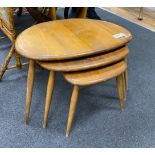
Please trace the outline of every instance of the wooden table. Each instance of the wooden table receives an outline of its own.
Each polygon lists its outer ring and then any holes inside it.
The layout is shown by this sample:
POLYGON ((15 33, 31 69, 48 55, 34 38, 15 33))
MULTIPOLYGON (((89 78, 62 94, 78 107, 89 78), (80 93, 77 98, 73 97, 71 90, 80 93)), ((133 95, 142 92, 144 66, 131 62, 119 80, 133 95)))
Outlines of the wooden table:
MULTIPOLYGON (((17 38, 15 45, 17 52, 23 56, 30 59, 28 75, 27 83, 26 110, 26 122, 28 123, 30 107, 31 100, 34 81, 35 63, 37 61, 61 61, 73 59, 71 60, 92 56, 101 53, 105 53, 109 51, 114 50, 125 45, 130 41, 132 37, 130 32, 124 28, 115 24, 109 22, 97 20, 85 19, 68 19, 66 20, 61 20, 43 23, 33 26, 22 32, 17 38)), ((55 73, 51 71, 50 76, 50 91, 54 81, 55 73)))
POLYGON ((92 55, 111 50, 115 49, 124 45, 131 40, 131 33, 124 28, 115 24, 103 21, 98 20, 84 19, 69 19, 65 20, 61 20, 43 23, 33 26, 24 31, 17 37, 16 42, 16 48, 17 52, 21 54, 21 55, 30 59, 45 61, 57 60, 72 59, 92 55), (123 34, 126 36, 117 38, 116 34, 123 34))

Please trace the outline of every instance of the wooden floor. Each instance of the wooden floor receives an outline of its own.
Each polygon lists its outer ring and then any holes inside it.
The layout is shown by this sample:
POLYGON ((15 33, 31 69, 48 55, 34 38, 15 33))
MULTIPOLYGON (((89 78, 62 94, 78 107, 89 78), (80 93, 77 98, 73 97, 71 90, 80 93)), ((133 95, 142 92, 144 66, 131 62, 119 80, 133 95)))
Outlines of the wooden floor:
POLYGON ((155 7, 154 9, 154 10, 153 10, 149 8, 145 8, 144 6, 143 13, 143 20, 138 20, 138 19, 140 8, 126 7, 103 7, 105 8, 101 8, 108 11, 113 12, 113 13, 125 18, 136 23, 145 27, 154 31, 155 31, 155 7))

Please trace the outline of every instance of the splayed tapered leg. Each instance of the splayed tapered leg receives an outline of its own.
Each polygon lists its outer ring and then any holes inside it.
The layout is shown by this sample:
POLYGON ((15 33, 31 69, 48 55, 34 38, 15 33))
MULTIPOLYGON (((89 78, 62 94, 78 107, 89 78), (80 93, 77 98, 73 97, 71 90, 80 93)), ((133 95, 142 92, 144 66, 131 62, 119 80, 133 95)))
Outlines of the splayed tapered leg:
POLYGON ((124 95, 125 97, 124 92, 124 87, 123 76, 125 75, 122 74, 120 75, 116 78, 117 83, 118 93, 120 101, 120 106, 122 112, 124 108, 124 95))
POLYGON ((79 89, 79 86, 75 85, 74 86, 72 94, 70 103, 70 107, 69 111, 68 120, 66 132, 66 137, 68 137, 70 133, 71 128, 73 119, 75 112, 77 102, 79 89))
POLYGON ((126 99, 126 94, 127 90, 126 85, 126 79, 125 74, 126 70, 122 75, 122 80, 123 86, 123 90, 124 102, 126 99))
MULTIPOLYGON (((124 73, 125 85, 125 89, 128 90, 128 70, 126 69, 124 73)), ((124 59, 127 64, 128 62, 127 61, 127 57, 124 59)))
POLYGON ((29 65, 28 75, 27 80, 27 91, 26 100, 26 104, 25 119, 27 125, 29 122, 29 117, 31 102, 33 89, 34 83, 35 69, 35 61, 34 60, 30 60, 29 65))
POLYGON ((55 77, 55 72, 54 71, 50 71, 50 75, 49 76, 47 88, 46 97, 45 107, 44 118, 44 123, 43 127, 46 128, 47 124, 49 109, 50 109, 51 101, 53 92, 55 77))

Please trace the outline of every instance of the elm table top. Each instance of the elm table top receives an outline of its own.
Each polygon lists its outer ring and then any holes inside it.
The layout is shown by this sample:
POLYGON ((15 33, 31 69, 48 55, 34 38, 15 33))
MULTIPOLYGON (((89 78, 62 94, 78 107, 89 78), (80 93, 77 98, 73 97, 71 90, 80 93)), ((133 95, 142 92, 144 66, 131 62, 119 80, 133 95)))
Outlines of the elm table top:
POLYGON ((37 61, 38 64, 44 68, 49 70, 58 71, 69 72, 76 71, 80 71, 85 70, 92 69, 100 67, 103 67, 110 64, 115 63, 123 59, 128 55, 129 51, 128 47, 127 46, 123 46, 125 47, 122 47, 113 51, 109 52, 105 54, 103 53, 83 58, 67 60, 68 61, 49 61, 51 62, 43 61, 37 61))
POLYGON ((106 81, 118 76, 119 75, 121 74, 126 70, 127 66, 126 62, 124 61, 120 61, 122 62, 119 62, 115 64, 111 65, 107 67, 104 67, 91 70, 88 70, 84 72, 70 72, 64 73, 64 76, 66 80, 70 83, 74 85, 84 86, 93 84, 97 84, 97 83, 106 81))
POLYGON ((38 60, 46 61, 55 60, 62 60, 78 58, 112 50, 122 46, 129 42, 132 38, 131 33, 126 29, 122 27, 112 23, 104 21, 99 20, 85 19, 67 19, 63 20, 59 20, 38 24, 31 27, 22 32, 17 38, 15 45, 17 52, 23 56, 31 59, 38 60))

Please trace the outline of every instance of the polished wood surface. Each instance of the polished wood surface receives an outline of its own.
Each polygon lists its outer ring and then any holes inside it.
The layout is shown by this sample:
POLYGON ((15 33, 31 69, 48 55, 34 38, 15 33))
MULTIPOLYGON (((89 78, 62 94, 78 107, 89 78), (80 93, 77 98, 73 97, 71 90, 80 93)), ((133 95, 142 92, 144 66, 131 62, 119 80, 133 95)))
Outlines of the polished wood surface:
POLYGON ((68 19, 64 20, 57 20, 55 21, 42 23, 31 27, 21 33, 18 37, 16 41, 16 50, 23 56, 31 59, 48 61, 51 60, 61 60, 75 58, 92 55, 99 53, 101 53, 120 47, 124 45, 131 40, 132 37, 130 32, 124 28, 115 24, 108 22, 98 20, 86 19, 68 19), (120 33, 125 34, 125 37, 116 38, 113 36, 120 33))
POLYGON ((118 63, 110 66, 108 67, 101 68, 88 71, 80 72, 72 72, 64 73, 64 76, 67 81, 72 84, 76 85, 80 85, 82 86, 94 84, 108 80, 119 75, 126 70, 127 66, 125 62, 123 61, 122 61, 118 63))
POLYGON ((98 67, 104 66, 110 64, 110 63, 114 63, 125 58, 128 55, 129 51, 128 47, 126 46, 121 48, 116 50, 117 51, 112 51, 106 54, 101 54, 93 56, 86 58, 77 59, 65 61, 52 61, 48 62, 38 61, 37 63, 44 68, 49 70, 58 71, 77 71, 91 69, 98 67))

